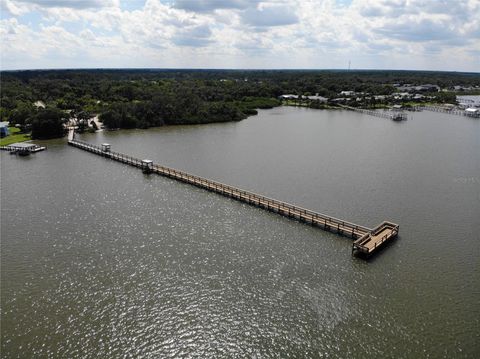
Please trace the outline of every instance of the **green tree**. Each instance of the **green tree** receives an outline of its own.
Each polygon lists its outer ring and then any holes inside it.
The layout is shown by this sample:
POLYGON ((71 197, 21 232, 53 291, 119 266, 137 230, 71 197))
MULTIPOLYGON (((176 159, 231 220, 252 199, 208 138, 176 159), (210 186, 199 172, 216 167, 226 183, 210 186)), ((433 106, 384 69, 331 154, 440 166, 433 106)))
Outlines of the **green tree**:
POLYGON ((9 120, 12 124, 17 124, 24 128, 29 120, 35 116, 36 112, 36 108, 32 104, 27 102, 19 101, 15 109, 11 111, 10 115, 9 120))
POLYGON ((93 117, 90 112, 84 111, 80 111, 75 115, 77 120, 77 125, 78 127, 77 132, 82 133, 88 128, 89 120, 93 117))
POLYGON ((39 110, 36 114, 31 120, 31 125, 32 133, 31 135, 33 139, 45 139, 62 137, 65 135, 66 131, 64 124, 69 120, 69 114, 63 111, 53 107, 47 107, 47 108, 39 110))
POLYGON ((103 124, 106 127, 112 129, 121 127, 120 126, 120 116, 117 112, 109 110, 99 115, 99 119, 103 124))

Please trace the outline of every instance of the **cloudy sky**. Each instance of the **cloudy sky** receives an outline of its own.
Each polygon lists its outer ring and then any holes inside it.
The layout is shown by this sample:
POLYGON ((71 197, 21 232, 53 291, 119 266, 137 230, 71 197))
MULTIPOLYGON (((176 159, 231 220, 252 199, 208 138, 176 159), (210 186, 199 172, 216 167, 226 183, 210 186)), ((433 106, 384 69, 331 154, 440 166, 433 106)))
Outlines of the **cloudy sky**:
POLYGON ((1 69, 154 67, 159 68, 347 68, 350 60, 352 69, 415 69, 469 71, 480 72, 480 0, 196 0, 0 0, 1 19, 0 30, 1 69))

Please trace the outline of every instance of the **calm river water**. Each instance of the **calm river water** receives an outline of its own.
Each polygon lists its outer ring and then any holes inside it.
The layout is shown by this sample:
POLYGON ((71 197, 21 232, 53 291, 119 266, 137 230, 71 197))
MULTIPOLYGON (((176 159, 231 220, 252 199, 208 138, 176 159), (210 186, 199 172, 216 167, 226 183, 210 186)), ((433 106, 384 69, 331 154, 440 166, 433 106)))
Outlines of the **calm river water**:
POLYGON ((480 120, 429 112, 413 113, 408 121, 400 123, 344 111, 324 111, 283 107, 260 111, 259 115, 234 123, 84 134, 83 139, 93 143, 110 142, 112 149, 244 188, 367 226, 390 220, 400 224, 400 237, 368 261, 351 257, 351 240, 197 188, 117 163, 66 145, 66 139, 46 142, 49 150, 24 158, 1 152, 1 351, 4 358, 111 358, 132 357, 155 358, 183 357, 202 358, 478 358, 480 351, 480 120))

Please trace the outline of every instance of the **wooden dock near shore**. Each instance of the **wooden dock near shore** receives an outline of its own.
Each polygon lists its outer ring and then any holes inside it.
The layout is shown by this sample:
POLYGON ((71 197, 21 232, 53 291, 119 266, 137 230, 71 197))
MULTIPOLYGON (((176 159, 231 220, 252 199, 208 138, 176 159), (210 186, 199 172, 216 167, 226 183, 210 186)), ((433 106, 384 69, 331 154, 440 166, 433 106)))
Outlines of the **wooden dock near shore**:
POLYGON ((22 142, 20 143, 14 143, 9 145, 1 146, 0 145, 0 150, 7 151, 11 153, 9 154, 18 154, 22 156, 27 156, 27 155, 45 150, 47 148, 44 146, 40 146, 32 143, 26 142, 22 142))
POLYGON ((221 183, 171 168, 155 164, 149 160, 142 160, 110 150, 110 145, 97 146, 83 141, 75 140, 73 132, 69 136, 68 144, 78 148, 113 160, 139 168, 145 173, 154 173, 202 188, 234 199, 252 205, 271 211, 290 218, 316 226, 328 231, 353 238, 352 253, 361 253, 368 256, 375 252, 381 245, 397 236, 399 226, 393 223, 385 221, 373 229, 350 222, 319 213, 294 205, 221 183))
POLYGON ((341 107, 345 109, 353 111, 358 112, 372 116, 377 117, 389 119, 396 121, 400 121, 407 120, 407 117, 408 118, 406 114, 400 111, 381 111, 365 109, 358 108, 350 106, 342 105, 338 105, 341 107))
POLYGON ((421 111, 425 110, 426 111, 437 112, 454 115, 461 116, 463 116, 475 118, 480 118, 480 112, 478 112, 470 114, 464 110, 463 110, 456 108, 452 108, 440 106, 416 106, 415 109, 417 111, 421 111))

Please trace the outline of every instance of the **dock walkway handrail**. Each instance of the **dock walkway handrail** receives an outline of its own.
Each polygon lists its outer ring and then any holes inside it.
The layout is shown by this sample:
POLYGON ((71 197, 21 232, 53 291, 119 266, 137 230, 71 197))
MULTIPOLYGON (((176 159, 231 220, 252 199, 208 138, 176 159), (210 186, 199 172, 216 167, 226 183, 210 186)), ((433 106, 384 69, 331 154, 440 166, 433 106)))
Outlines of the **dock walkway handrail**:
POLYGON ((396 119, 406 120, 407 119, 407 115, 405 113, 401 112, 393 112, 379 111, 367 109, 358 108, 346 105, 343 105, 339 104, 339 106, 345 109, 358 112, 377 117, 395 120, 396 119))
POLYGON ((304 214, 317 217, 332 223, 339 224, 360 230, 371 231, 371 229, 360 225, 316 212, 294 205, 268 197, 249 191, 227 185, 222 183, 186 173, 182 171, 172 169, 162 166, 154 165, 154 169, 156 168, 168 174, 170 172, 175 175, 181 176, 185 176, 197 181, 216 186, 225 190, 238 193, 245 196, 251 196, 256 199, 281 207, 285 208, 304 214))
POLYGON ((373 229, 297 206, 252 192, 198 176, 189 174, 186 172, 155 164, 150 160, 143 160, 117 152, 110 151, 110 147, 103 145, 102 147, 78 140, 77 141, 72 134, 69 138, 68 144, 113 160, 140 168, 146 173, 156 173, 168 177, 227 196, 243 202, 263 208, 285 216, 317 226, 329 231, 357 239, 352 244, 352 254, 356 251, 369 255, 384 242, 397 236, 399 225, 385 221, 373 229), (379 238, 379 234, 386 230, 386 234, 379 238))
MULTIPOLYGON (((258 202, 258 205, 265 206, 284 211, 289 210, 293 216, 297 214, 302 219, 309 217, 312 222, 322 222, 326 226, 337 226, 341 231, 356 232, 360 234, 372 231, 372 229, 364 226, 323 214, 307 209, 285 202, 261 195, 256 193, 198 176, 189 174, 189 173, 164 166, 153 164, 153 171, 157 173, 212 190, 238 197, 243 196, 248 200, 258 202)), ((103 151, 101 147, 82 141, 74 139, 69 141, 71 145, 82 148, 91 152, 138 167, 142 166, 142 160, 118 152, 108 151, 110 152, 103 151)))
POLYGON ((417 110, 424 110, 443 113, 469 117, 479 118, 480 117, 480 113, 476 113, 470 114, 463 110, 456 108, 451 108, 439 106, 423 105, 425 106, 418 106, 414 108, 417 110))

